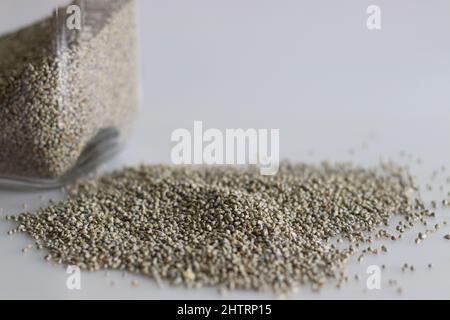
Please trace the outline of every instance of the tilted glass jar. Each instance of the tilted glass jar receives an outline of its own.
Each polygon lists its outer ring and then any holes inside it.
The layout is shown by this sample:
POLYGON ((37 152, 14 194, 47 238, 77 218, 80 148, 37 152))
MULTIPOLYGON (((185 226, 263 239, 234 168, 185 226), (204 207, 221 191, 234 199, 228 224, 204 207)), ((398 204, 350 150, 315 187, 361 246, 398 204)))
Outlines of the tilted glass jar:
POLYGON ((0 2, 0 10, 11 10, 11 25, 0 24, 0 81, 0 185, 4 187, 29 187, 44 188, 64 185, 95 167, 116 152, 125 140, 133 124, 138 104, 137 44, 134 0, 76 0, 72 2, 40 0, 7 0, 0 2), (37 8, 48 10, 48 17, 34 19, 33 15, 37 8))

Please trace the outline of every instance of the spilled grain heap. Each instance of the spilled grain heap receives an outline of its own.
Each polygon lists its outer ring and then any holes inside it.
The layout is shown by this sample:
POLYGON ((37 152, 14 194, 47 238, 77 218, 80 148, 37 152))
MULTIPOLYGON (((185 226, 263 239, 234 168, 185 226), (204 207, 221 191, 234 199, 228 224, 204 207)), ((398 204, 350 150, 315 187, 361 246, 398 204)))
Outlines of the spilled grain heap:
POLYGON ((8 219, 18 222, 18 227, 11 233, 26 232, 36 240, 39 247, 49 251, 47 259, 63 264, 76 265, 91 271, 106 269, 124 270, 191 287, 212 286, 231 289, 235 288, 263 290, 288 291, 302 284, 311 284, 316 287, 322 286, 329 280, 343 281, 342 270, 350 257, 360 254, 360 245, 371 242, 376 238, 398 238, 384 229, 395 215, 401 218, 402 229, 408 229, 418 221, 432 215, 419 200, 412 197, 416 188, 412 179, 404 169, 389 165, 368 169, 346 164, 326 164, 316 165, 283 163, 277 176, 261 176, 257 170, 252 168, 243 169, 214 167, 202 168, 186 168, 159 166, 144 166, 121 170, 96 180, 83 182, 73 189, 68 199, 32 214, 25 214, 8 219), (334 245, 332 239, 337 237, 349 241, 345 247, 334 245))

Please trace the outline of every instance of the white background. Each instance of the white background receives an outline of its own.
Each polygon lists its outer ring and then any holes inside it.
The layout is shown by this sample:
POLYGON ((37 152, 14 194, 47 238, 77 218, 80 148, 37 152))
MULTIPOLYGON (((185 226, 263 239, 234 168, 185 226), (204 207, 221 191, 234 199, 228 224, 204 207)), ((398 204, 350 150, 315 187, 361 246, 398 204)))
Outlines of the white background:
MULTIPOLYGON (((145 0, 139 2, 143 94, 141 112, 136 130, 125 152, 113 162, 105 166, 107 170, 135 163, 170 163, 170 134, 177 128, 192 129, 194 120, 202 120, 207 128, 275 128, 281 130, 281 156, 295 161, 350 160, 365 165, 376 164, 380 157, 411 165, 411 170, 423 185, 429 182, 433 170, 447 164, 447 172, 439 174, 443 182, 434 181, 432 185, 445 187, 442 193, 437 189, 423 195, 428 199, 443 200, 450 188, 444 181, 450 174, 450 36, 450 2, 443 0, 340 0, 291 1, 287 0, 145 0), (368 31, 366 27, 366 8, 372 4, 380 5, 382 12, 382 31, 368 31), (424 161, 419 165, 399 156, 401 149, 424 161)), ((349 276, 360 274, 360 282, 352 281, 339 290, 330 285, 317 295, 306 288, 288 298, 356 298, 360 299, 397 298, 450 298, 450 242, 443 241, 443 235, 450 233, 449 226, 417 247, 413 240, 420 228, 399 243, 387 243, 390 253, 367 259, 361 264, 351 261, 348 268, 349 276), (364 291, 367 265, 386 264, 387 270, 382 273, 382 291, 364 291), (396 279, 404 290, 402 296, 387 284, 389 279, 396 279), (404 263, 414 264, 417 271, 404 273, 400 270, 404 263), (429 263, 435 264, 431 271, 426 267, 429 263)), ((153 299, 178 298, 222 298, 214 289, 188 290, 181 288, 158 288, 151 280, 128 275, 124 278, 118 273, 82 273, 82 291, 76 292, 67 290, 65 269, 42 261, 42 253, 21 254, 21 249, 31 242, 26 236, 7 237, 6 232, 13 226, 2 222, 0 226, 0 298, 124 298, 153 299), (130 283, 135 278, 141 285, 134 289, 130 283)), ((1 0, 0 5, 0 32, 16 28, 50 12, 52 0, 1 0)), ((22 212, 22 203, 27 203, 30 210, 44 205, 39 193, 17 193, 0 191, 0 207, 4 208, 2 215, 22 212)), ((272 298, 272 295, 249 292, 234 292, 224 298, 272 298)), ((437 221, 450 220, 450 210, 439 210, 437 221)), ((47 199, 57 194, 44 194, 47 199)))

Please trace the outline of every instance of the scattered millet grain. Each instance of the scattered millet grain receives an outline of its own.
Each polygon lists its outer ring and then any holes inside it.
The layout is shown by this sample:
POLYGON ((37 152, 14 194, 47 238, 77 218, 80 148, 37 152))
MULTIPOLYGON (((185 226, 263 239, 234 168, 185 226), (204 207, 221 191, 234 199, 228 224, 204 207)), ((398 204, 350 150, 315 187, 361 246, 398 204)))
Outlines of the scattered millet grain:
POLYGON ((380 233, 380 229, 397 214, 412 223, 431 213, 422 207, 419 199, 412 200, 411 190, 416 188, 406 170, 390 165, 367 169, 347 164, 327 164, 315 165, 283 163, 278 174, 274 176, 261 176, 256 168, 207 167, 201 168, 157 166, 144 166, 118 171, 96 180, 82 182, 71 189, 68 199, 32 214, 28 213, 8 218, 18 223, 17 232, 26 232, 41 243, 49 252, 47 259, 59 263, 78 266, 85 270, 116 269, 167 280, 172 284, 183 284, 189 287, 216 286, 222 289, 246 289, 288 291, 302 284, 312 284, 315 289, 334 279, 339 287, 346 278, 342 272, 348 259, 359 251, 359 243, 371 243, 373 234, 380 233), (341 248, 327 242, 338 237, 358 245, 341 248))
POLYGON ((103 130, 120 128, 122 134, 130 124, 137 104, 136 65, 136 48, 134 12, 134 0, 106 0, 84 1, 76 0, 83 10, 83 23, 82 30, 69 31, 65 26, 65 16, 66 8, 59 9, 64 15, 55 14, 51 17, 15 32, 0 37, 0 176, 22 176, 34 178, 57 178, 73 168, 88 145, 103 130))
POLYGON ((392 287, 393 286, 397 286, 398 283, 397 280, 391 279, 388 281, 388 285, 392 287))

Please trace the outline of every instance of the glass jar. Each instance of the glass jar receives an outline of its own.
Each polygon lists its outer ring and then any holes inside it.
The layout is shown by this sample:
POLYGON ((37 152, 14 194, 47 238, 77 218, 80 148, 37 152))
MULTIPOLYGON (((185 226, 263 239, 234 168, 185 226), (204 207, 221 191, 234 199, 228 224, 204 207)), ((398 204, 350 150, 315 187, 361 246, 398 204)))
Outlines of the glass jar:
POLYGON ((49 188, 63 185, 88 172, 117 152, 126 139, 134 121, 138 104, 137 44, 134 0, 76 0, 72 2, 41 0, 1 0, 0 10, 11 12, 10 21, 2 21, 0 27, 0 185, 8 188, 16 186, 22 187, 49 188))

